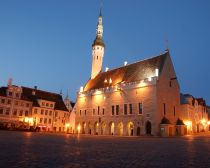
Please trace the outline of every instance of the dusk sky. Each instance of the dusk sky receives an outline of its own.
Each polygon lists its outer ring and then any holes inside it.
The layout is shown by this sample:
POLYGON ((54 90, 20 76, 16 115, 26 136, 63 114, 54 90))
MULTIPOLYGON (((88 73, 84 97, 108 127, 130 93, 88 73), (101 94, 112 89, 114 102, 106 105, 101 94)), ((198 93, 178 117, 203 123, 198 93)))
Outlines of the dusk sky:
MULTIPOLYGON (((32 87, 36 86, 40 89, 59 93, 62 88, 64 97, 68 89, 70 98, 76 100, 76 93, 83 84, 90 78, 91 68, 91 46, 96 34, 96 30, 97 20, 101 3, 100 0, 4 0, 0 0, 0 86, 7 85, 8 78, 13 78, 13 84, 18 85, 32 87)), ((181 92, 185 93, 189 93, 196 97, 203 97, 210 106, 210 0, 178 0, 174 1, 166 0, 104 0, 102 9, 104 32, 103 36, 106 47, 103 67, 107 66, 111 69, 117 67, 122 66, 124 61, 130 63, 161 54, 168 45, 180 86, 181 92)))

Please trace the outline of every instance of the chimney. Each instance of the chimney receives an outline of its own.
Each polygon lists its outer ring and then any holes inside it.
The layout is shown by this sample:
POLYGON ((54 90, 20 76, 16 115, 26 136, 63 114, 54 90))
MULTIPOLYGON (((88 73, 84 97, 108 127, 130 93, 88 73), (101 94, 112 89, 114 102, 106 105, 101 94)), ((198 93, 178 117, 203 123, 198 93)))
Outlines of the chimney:
POLYGON ((10 78, 8 80, 8 86, 12 86, 12 80, 14 79, 10 78))

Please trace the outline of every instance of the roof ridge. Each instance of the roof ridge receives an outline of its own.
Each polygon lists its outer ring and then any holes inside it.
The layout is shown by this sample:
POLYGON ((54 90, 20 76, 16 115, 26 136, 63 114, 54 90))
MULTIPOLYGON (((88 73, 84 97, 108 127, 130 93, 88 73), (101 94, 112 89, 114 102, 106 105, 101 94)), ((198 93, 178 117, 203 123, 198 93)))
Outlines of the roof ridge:
POLYGON ((20 87, 23 88, 34 90, 40 91, 46 93, 57 95, 62 96, 60 94, 48 91, 46 91, 38 89, 28 87, 22 86, 20 87))
POLYGON ((156 58, 161 56, 167 53, 169 53, 169 51, 165 50, 164 52, 156 56, 154 56, 147 58, 134 62, 133 63, 118 67, 111 69, 107 71, 102 72, 101 74, 104 73, 118 69, 128 66, 141 62, 156 58))

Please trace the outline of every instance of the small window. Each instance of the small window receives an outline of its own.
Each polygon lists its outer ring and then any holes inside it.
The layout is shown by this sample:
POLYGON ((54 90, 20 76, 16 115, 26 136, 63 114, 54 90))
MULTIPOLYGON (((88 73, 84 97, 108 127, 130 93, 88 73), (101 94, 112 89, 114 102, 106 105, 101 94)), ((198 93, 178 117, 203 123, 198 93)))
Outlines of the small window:
POLYGON ((98 106, 98 116, 100 112, 100 106, 98 106))
POLYGON ((42 123, 43 119, 44 118, 40 118, 40 123, 42 123))
POLYGON ((0 108, 0 114, 3 114, 3 110, 4 112, 3 108, 0 108))
POLYGON ((11 104, 11 100, 8 100, 8 104, 11 104))
POLYGON ((23 110, 20 110, 19 116, 22 116, 23 114, 23 110))
POLYGON ((52 111, 49 111, 49 115, 51 116, 52 115, 52 111))
POLYGON ((176 115, 176 107, 174 105, 174 118, 176 115))
POLYGON ((95 109, 93 109, 93 115, 95 115, 95 109))
POLYGON ((142 102, 140 103, 139 104, 139 114, 142 114, 143 112, 143 106, 142 102))
POLYGON ((12 96, 13 94, 10 90, 8 94, 10 96, 12 96))
POLYGON ((18 93, 16 93, 16 98, 19 98, 20 96, 20 94, 18 93))
POLYGON ((102 113, 104 116, 105 113, 105 109, 103 108, 102 113))
POLYGON ((41 109, 41 115, 45 114, 44 113, 44 111, 45 110, 41 109))
POLYGON ((6 113, 4 114, 9 115, 10 113, 10 108, 7 108, 6 111, 6 113))
POLYGON ((17 109, 14 109, 13 111, 13 115, 16 116, 17 114, 17 109))
POLYGON ((46 103, 47 108, 49 105, 49 103, 46 103))
POLYGON ((112 107, 112 115, 114 115, 114 104, 112 107))
POLYGON ((50 118, 48 123, 51 124, 51 120, 50 118))
POLYGON ((85 113, 86 116, 86 109, 84 113, 85 113))
POLYGON ((29 107, 29 103, 26 103, 26 107, 29 107))
POLYGON ((15 101, 15 105, 18 106, 18 101, 15 101))
POLYGON ((116 115, 119 115, 119 105, 116 105, 116 115))
POLYGON ((44 121, 45 125, 47 122, 47 118, 45 118, 44 121))
POLYGON ((127 115, 127 104, 124 104, 124 115, 127 115))
POLYGON ((53 107, 53 104, 50 104, 50 107, 53 107))
POLYGON ((129 104, 129 111, 131 115, 132 113, 132 104, 129 104))
POLYGON ((166 115, 166 107, 165 102, 163 105, 164 115, 166 115))
POLYGON ((172 87, 172 83, 173 82, 169 81, 169 86, 172 87))
POLYGON ((34 110, 34 114, 37 114, 37 109, 35 108, 34 110))
POLYGON ((28 111, 25 111, 25 116, 28 116, 28 111))
POLYGON ((98 61, 98 57, 97 55, 97 59, 98 61))
POLYGON ((80 117, 81 115, 81 109, 80 111, 80 117))
POLYGON ((1 103, 4 104, 5 103, 5 99, 1 99, 1 103))
POLYGON ((48 113, 48 110, 45 110, 45 115, 49 114, 48 113))

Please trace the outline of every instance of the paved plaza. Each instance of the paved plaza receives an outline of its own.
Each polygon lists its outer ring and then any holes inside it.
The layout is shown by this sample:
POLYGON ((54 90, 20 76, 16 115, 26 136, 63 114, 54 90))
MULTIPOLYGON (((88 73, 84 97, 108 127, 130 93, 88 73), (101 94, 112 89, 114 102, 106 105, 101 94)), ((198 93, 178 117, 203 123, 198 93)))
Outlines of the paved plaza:
POLYGON ((46 167, 55 168, 62 167, 66 168, 83 167, 94 168, 92 167, 107 168, 118 168, 116 167, 125 168, 136 167, 140 168, 145 167, 149 168, 152 167, 171 168, 175 167, 179 168, 183 167, 188 168, 193 167, 206 168, 210 167, 210 135, 205 135, 189 136, 168 138, 152 137, 122 137, 100 136, 93 136, 79 135, 81 136, 66 134, 49 134, 25 132, 0 131, 0 168, 13 167, 46 167))

